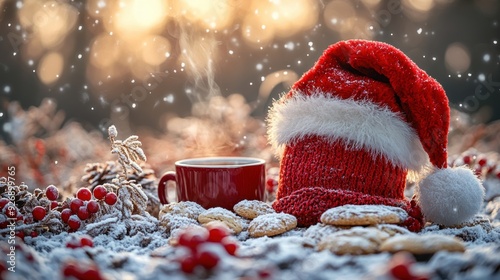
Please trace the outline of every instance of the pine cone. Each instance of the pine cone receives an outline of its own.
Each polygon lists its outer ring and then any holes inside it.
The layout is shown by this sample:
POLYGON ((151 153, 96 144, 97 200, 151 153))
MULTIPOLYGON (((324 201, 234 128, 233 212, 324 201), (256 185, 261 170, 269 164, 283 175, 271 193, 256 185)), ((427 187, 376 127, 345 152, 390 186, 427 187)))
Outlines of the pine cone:
POLYGON ((156 187, 155 182, 157 178, 156 177, 153 169, 151 169, 149 165, 145 164, 141 164, 140 167, 142 168, 143 172, 139 174, 136 170, 133 170, 133 172, 128 173, 127 181, 136 181, 134 182, 141 185, 143 189, 154 190, 156 193, 156 187))
POLYGON ((87 183, 89 188, 94 189, 98 185, 102 185, 106 183, 111 183, 113 179, 117 178, 118 175, 121 171, 121 167, 114 161, 108 161, 105 163, 93 163, 87 164, 84 170, 87 174, 83 175, 80 181, 87 183))
MULTIPOLYGON (((27 202, 31 199, 34 194, 31 194, 28 190, 28 186, 24 185, 16 186, 12 186, 10 191, 14 193, 16 207, 19 209, 23 208, 27 202)), ((9 196, 9 189, 6 180, 2 180, 5 178, 0 178, 0 197, 3 197, 8 198, 9 196)))

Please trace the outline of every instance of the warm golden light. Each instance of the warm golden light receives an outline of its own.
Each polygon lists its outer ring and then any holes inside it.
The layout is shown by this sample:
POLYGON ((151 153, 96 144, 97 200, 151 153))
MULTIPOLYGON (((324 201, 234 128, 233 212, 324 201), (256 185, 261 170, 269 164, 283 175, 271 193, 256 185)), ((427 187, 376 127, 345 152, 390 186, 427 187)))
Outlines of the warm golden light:
POLYGON ((109 67, 119 59, 120 55, 120 48, 119 43, 114 36, 112 36, 105 34, 101 34, 95 38, 92 44, 91 49, 91 53, 90 60, 91 64, 98 68, 102 68, 109 67))
MULTIPOLYGON (((331 29, 340 32, 346 29, 345 25, 347 24, 347 19, 355 16, 356 14, 355 9, 351 2, 343 0, 337 0, 331 2, 327 4, 324 10, 323 14, 326 25, 331 29)), ((349 26, 346 28, 350 28, 349 26)))
POLYGON ((43 56, 39 63, 37 71, 39 79, 46 85, 50 85, 58 80, 62 72, 64 64, 64 60, 61 54, 56 52, 52 52, 43 56))
POLYGON ((470 54, 466 46, 462 44, 457 42, 457 43, 450 44, 446 50, 445 55, 445 62, 446 66, 450 72, 458 73, 462 73, 466 71, 470 67, 471 59, 470 54))
POLYGON ((403 5, 405 5, 412 8, 413 9, 423 12, 427 12, 431 10, 434 6, 434 0, 403 0, 403 5))
POLYGON ((164 37, 156 35, 146 37, 143 41, 141 53, 143 59, 147 64, 156 66, 162 64, 170 56, 171 48, 169 41, 164 37))
POLYGON ((176 11, 175 15, 185 17, 189 22, 198 23, 204 28, 216 30, 221 30, 228 27, 229 24, 232 23, 236 6, 238 3, 234 0, 219 0, 215 1, 197 0, 181 0, 173 3, 176 11))
POLYGON ((167 10, 166 1, 158 0, 150 0, 146 1, 134 0, 120 0, 117 5, 115 14, 114 15, 113 28, 123 37, 133 37, 131 38, 139 37, 146 33, 152 33, 154 29, 158 28, 164 24, 167 18, 167 10))
POLYGON ((259 47, 267 44, 275 37, 289 37, 299 32, 313 27, 317 20, 318 9, 316 1, 308 0, 292 0, 284 2, 277 0, 268 1, 266 0, 252 1, 250 6, 247 10, 243 20, 242 31, 242 35, 251 45, 259 47))

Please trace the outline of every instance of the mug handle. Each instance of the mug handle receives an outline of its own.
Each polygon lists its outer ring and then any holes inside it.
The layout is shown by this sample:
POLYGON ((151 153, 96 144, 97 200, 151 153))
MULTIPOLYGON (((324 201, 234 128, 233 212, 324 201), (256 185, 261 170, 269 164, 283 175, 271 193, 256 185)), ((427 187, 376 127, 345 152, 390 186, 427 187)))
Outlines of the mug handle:
POLYGON ((158 184, 158 195, 159 199, 162 204, 168 204, 169 202, 167 198, 166 191, 167 184, 166 186, 167 181, 172 181, 176 182, 176 175, 175 171, 169 171, 165 173, 164 173, 161 178, 158 184))

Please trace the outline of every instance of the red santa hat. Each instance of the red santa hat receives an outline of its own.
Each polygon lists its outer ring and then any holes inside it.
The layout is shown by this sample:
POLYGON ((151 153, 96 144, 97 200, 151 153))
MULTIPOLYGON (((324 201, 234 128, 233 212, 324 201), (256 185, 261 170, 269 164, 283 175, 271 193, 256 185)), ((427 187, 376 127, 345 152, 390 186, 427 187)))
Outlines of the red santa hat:
POLYGON ((268 115, 268 131, 270 143, 281 153, 280 177, 276 200, 273 204, 275 210, 293 214, 298 218, 299 225, 305 226, 317 223, 321 214, 329 208, 347 204, 382 204, 402 207, 410 216, 403 224, 412 230, 419 231, 423 225, 424 219, 447 226, 468 222, 481 208, 484 192, 481 183, 471 170, 462 167, 448 168, 447 163, 447 140, 450 115, 448 101, 445 92, 439 83, 428 75, 399 50, 385 43, 362 40, 350 40, 336 43, 328 48, 313 67, 294 84, 289 92, 273 104, 268 115), (404 194, 408 172, 421 175, 425 173, 425 178, 420 180, 416 189, 415 200, 408 200, 404 194))

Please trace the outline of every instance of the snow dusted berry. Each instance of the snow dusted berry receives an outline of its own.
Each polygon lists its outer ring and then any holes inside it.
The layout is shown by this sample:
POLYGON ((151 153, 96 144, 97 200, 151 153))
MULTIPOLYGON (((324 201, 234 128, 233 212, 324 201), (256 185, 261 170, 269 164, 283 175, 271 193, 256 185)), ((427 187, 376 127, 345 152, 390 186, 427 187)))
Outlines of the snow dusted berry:
POLYGON ((67 208, 61 211, 61 219, 63 222, 68 223, 68 221, 70 217, 72 214, 72 213, 71 209, 67 208))
POLYGON ((50 209, 54 209, 58 207, 59 205, 60 204, 56 201, 51 201, 50 208, 50 209))
POLYGON ((33 217, 36 221, 39 221, 46 217, 46 211, 44 207, 40 206, 35 206, 32 211, 33 217))
POLYGON ((20 238, 22 240, 24 240, 25 236, 25 235, 24 231, 18 231, 20 232, 16 232, 16 236, 20 238))
POLYGON ((78 211, 77 214, 78 218, 80 218, 80 220, 86 220, 90 217, 90 213, 88 211, 86 206, 81 206, 78 211))
POLYGON ((482 167, 486 166, 487 162, 487 159, 485 158, 480 158, 477 163, 480 167, 482 167))
POLYGON ((75 198, 71 200, 70 204, 70 208, 72 212, 76 214, 80 208, 80 207, 84 205, 84 201, 78 198, 75 198))
POLYGON ((92 200, 88 202, 86 207, 87 207, 88 212, 92 214, 98 212, 100 208, 99 204, 94 200, 92 200))
POLYGON ((0 210, 4 210, 2 209, 11 201, 7 198, 0 198, 0 210))
POLYGON ((46 196, 49 200, 53 201, 57 200, 59 196, 59 192, 57 188, 53 185, 49 185, 46 189, 45 192, 46 196))
POLYGON ((3 210, 5 214, 8 218, 16 218, 18 213, 17 208, 13 203, 10 203, 6 205, 3 210))
POLYGON ((228 254, 235 256, 238 248, 239 247, 237 242, 232 238, 229 235, 221 240, 221 243, 228 254))
POLYGON ((86 247, 84 246, 92 247, 94 246, 93 241, 91 237, 87 235, 82 235, 84 236, 77 236, 79 237, 72 236, 72 238, 66 243, 66 247, 74 249, 77 248, 86 247))
POLYGON ((186 256, 180 260, 181 270, 185 273, 189 274, 192 273, 197 265, 197 261, 196 260, 193 256, 189 255, 187 256, 186 256))
POLYGON ((107 189, 103 186, 101 185, 99 185, 95 187, 93 191, 94 197, 99 200, 100 200, 104 199, 107 193, 108 193, 107 189))
POLYGON ((472 156, 468 155, 464 155, 466 156, 463 156, 463 162, 468 165, 472 162, 472 156))
POLYGON ((105 199, 104 200, 106 204, 110 205, 114 205, 117 201, 117 196, 114 192, 110 192, 105 195, 105 199))
POLYGON ((218 263, 220 259, 218 255, 213 252, 209 251, 202 251, 198 253, 197 259, 198 263, 202 266, 207 269, 211 269, 215 267, 218 263))
POLYGON ((89 201, 91 199, 92 195, 91 191, 87 188, 81 188, 77 191, 76 195, 78 199, 80 199, 84 201, 89 201))
POLYGON ((211 242, 221 242, 221 240, 229 234, 227 229, 222 227, 213 227, 209 229, 208 241, 211 242))
POLYGON ((79 229, 81 225, 81 221, 77 215, 71 215, 68 220, 68 226, 73 230, 77 230, 79 229))
POLYGON ((100 272, 97 266, 94 262, 88 263, 78 263, 73 260, 69 260, 71 261, 66 261, 63 265, 62 273, 64 277, 62 278, 72 278, 84 280, 88 279, 97 280, 103 280, 104 278, 100 272))
POLYGON ((66 277, 75 277, 76 279, 80 279, 81 274, 78 269, 77 267, 77 263, 73 261, 68 261, 70 262, 66 262, 63 266, 63 275, 66 277))

